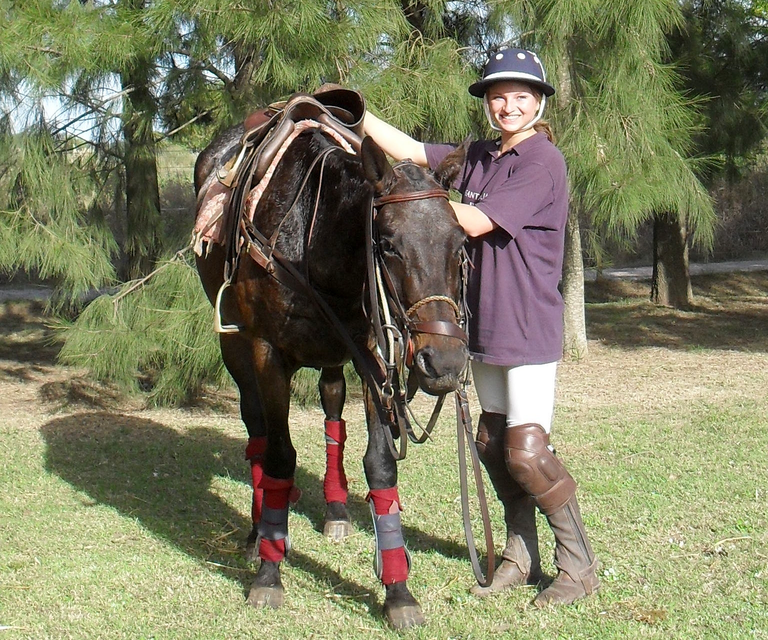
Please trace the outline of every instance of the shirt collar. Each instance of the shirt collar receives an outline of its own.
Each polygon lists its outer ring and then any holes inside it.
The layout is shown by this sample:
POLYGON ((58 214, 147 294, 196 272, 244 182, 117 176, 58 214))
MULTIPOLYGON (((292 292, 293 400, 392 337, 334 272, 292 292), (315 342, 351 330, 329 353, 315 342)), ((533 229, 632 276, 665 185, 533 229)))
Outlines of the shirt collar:
MULTIPOLYGON (((547 136, 542 132, 537 132, 532 136, 526 138, 504 154, 504 155, 513 154, 520 156, 539 144, 547 136)), ((499 159, 498 151, 502 140, 499 138, 492 141, 488 141, 487 152, 495 159, 499 159)))

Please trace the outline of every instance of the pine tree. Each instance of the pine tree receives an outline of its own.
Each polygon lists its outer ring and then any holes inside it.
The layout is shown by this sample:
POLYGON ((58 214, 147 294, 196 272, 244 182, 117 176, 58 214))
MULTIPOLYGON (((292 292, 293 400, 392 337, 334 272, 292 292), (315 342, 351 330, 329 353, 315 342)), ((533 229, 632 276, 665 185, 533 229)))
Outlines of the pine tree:
MULTIPOLYGON (((601 0, 530 1, 525 3, 499 2, 495 10, 512 18, 524 43, 540 51, 564 101, 555 96, 550 114, 559 135, 559 144, 568 162, 572 188, 572 225, 585 219, 604 237, 619 239, 632 238, 641 224, 661 211, 686 224, 696 240, 705 246, 711 242, 715 215, 708 194, 696 177, 689 156, 694 128, 694 112, 679 92, 676 72, 663 62, 668 58, 666 34, 682 20, 677 0, 656 0, 642 3, 601 0)), ((574 296, 565 301, 571 309, 583 307, 583 273, 564 272, 564 290, 574 296)), ((586 349, 586 337, 581 326, 566 326, 566 348, 580 356, 586 349)), ((569 247, 566 253, 578 257, 581 247, 569 247)), ((567 239, 577 242, 580 235, 572 229, 567 239)))
MULTIPOLYGON (((434 31, 435 39, 425 37, 408 22, 400 4, 391 2, 275 2, 250 6, 228 1, 219 3, 118 0, 111 4, 45 5, 50 38, 59 49, 37 51, 33 62, 41 68, 53 64, 57 73, 35 79, 36 86, 63 94, 66 83, 76 86, 71 103, 93 105, 96 87, 107 80, 121 89, 121 110, 103 114, 120 127, 119 147, 91 144, 104 159, 117 152, 124 165, 129 232, 125 247, 132 264, 129 275, 142 275, 155 265, 162 270, 152 279, 125 283, 117 295, 91 303, 65 331, 66 343, 61 355, 65 362, 86 366, 100 378, 114 381, 129 389, 136 378, 151 379, 155 401, 185 401, 205 383, 222 380, 220 360, 203 356, 216 351, 216 338, 210 330, 202 332, 205 347, 192 339, 212 317, 186 256, 155 261, 160 254, 157 219, 156 138, 150 124, 158 122, 179 137, 202 147, 212 135, 259 106, 299 90, 311 91, 327 80, 360 87, 376 101, 375 85, 383 105, 402 98, 402 112, 426 132, 433 130, 434 112, 451 135, 461 138, 469 125, 466 113, 443 99, 460 86, 463 93, 469 74, 454 45, 434 31), (86 62, 69 11, 86 20, 86 43, 96 54, 86 62), (93 20, 106 20, 111 36, 95 37, 93 20), (178 305, 189 305, 189 313, 171 312, 178 305), (122 40, 124 47, 111 49, 107 44, 122 40)), ((37 23, 40 6, 21 11, 17 19, 37 23)), ((431 3, 439 12, 445 3, 431 3)))
MULTIPOLYGON (((0 90, 7 94, 22 81, 41 95, 47 90, 97 117, 93 136, 85 141, 91 170, 87 189, 103 196, 130 146, 132 111, 142 113, 144 162, 151 164, 152 147, 161 134, 147 135, 149 123, 199 149, 216 133, 256 107, 332 80, 362 90, 372 111, 426 141, 460 141, 469 133, 487 136, 483 114, 465 90, 492 49, 503 44, 530 46, 540 52, 559 91, 548 110, 570 167, 575 222, 582 217, 602 233, 627 238, 655 211, 668 210, 691 226, 704 243, 711 232, 711 208, 686 159, 691 128, 690 111, 677 92, 673 72, 661 63, 665 53, 664 33, 680 20, 680 9, 673 0, 642 2, 601 0, 476 2, 364 0, 345 2, 274 0, 268 3, 124 0, 64 4, 40 0, 31 4, 10 6, 11 28, 0 36, 0 90)), ((138 287, 126 282, 118 298, 89 305, 68 332, 63 358, 89 367, 101 377, 129 383, 141 373, 153 378, 157 400, 183 400, 205 383, 222 380, 215 339, 209 328, 210 316, 186 254, 169 261, 177 247, 167 247, 160 274, 138 287), (100 348, 88 350, 84 336, 104 331, 100 348)), ((70 218, 87 238, 101 238, 99 253, 106 265, 116 244, 95 208, 82 199, 71 202, 70 218)), ((569 229, 571 268, 565 272, 566 289, 578 294, 566 303, 583 317, 583 281, 578 226, 569 229)), ((57 134, 67 148, 81 144, 70 126, 57 134)), ((162 254, 149 236, 136 256, 162 254)), ((16 213, 29 202, 23 197, 6 207, 16 213)), ((110 276, 102 269, 87 282, 104 282, 110 276)), ((152 200, 155 187, 150 182, 141 197, 152 200)), ((573 342, 577 354, 586 342, 573 342)), ((40 132, 52 129, 41 121, 40 132)))
POLYGON ((745 2, 741 0, 686 0, 682 3, 684 21, 670 36, 670 59, 679 66, 685 90, 700 103, 701 126, 694 139, 697 152, 711 157, 714 161, 702 167, 701 177, 709 185, 714 177, 723 176, 732 180, 739 179, 742 170, 750 168, 768 133, 768 15, 765 2, 745 2))

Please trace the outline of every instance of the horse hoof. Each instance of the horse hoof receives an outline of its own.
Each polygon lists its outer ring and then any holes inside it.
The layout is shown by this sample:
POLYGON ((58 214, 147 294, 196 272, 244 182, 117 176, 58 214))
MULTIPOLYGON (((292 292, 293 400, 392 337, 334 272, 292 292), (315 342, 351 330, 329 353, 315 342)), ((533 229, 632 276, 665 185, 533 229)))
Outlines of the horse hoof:
POLYGON ((280 608, 284 602, 284 590, 280 587, 259 586, 255 585, 251 587, 247 601, 248 604, 257 609, 269 607, 275 609, 280 608))
POLYGON ((384 613, 390 625, 396 630, 401 630, 421 625, 425 623, 425 618, 420 606, 418 604, 414 605, 407 605, 399 607, 387 607, 385 604, 384 613))
POLYGON ((323 535, 332 540, 338 542, 342 541, 352 533, 352 527, 350 522, 345 520, 333 520, 331 521, 326 521, 324 525, 323 535))

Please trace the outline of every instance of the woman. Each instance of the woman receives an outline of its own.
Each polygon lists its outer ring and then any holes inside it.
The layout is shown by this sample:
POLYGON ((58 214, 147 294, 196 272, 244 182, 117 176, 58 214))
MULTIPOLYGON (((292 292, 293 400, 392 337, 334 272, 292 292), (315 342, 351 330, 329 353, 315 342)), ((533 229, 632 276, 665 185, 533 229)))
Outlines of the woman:
MULTIPOLYGON (((563 301, 558 289, 563 259, 565 226, 568 212, 568 187, 564 157, 554 145, 549 127, 541 120, 547 99, 555 90, 546 80, 543 65, 534 53, 520 49, 505 49, 491 57, 485 67, 482 79, 468 87, 471 95, 482 99, 489 125, 500 134, 499 139, 471 143, 463 172, 457 181, 463 202, 451 204, 468 237, 472 266, 468 290, 472 371, 482 411, 476 436, 479 453, 505 511, 507 543, 491 586, 471 589, 479 597, 515 586, 540 583, 542 577, 534 508, 538 507, 546 517, 555 537, 555 564, 559 572, 551 584, 536 596, 534 605, 569 604, 598 590, 597 562, 585 533, 575 494, 576 484, 548 443, 554 406, 557 361, 562 357, 563 329, 563 301)), ((365 131, 395 160, 409 159, 433 168, 456 146, 421 143, 368 113, 364 122, 365 131)))

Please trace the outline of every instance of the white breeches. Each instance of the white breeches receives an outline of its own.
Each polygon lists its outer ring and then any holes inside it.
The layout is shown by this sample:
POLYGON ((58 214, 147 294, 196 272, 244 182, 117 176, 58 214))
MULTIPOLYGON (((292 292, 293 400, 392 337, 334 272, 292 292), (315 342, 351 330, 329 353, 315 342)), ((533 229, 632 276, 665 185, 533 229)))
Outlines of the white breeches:
POLYGON ((492 365, 472 360, 471 364, 474 382, 482 411, 506 415, 507 426, 511 426, 534 423, 539 425, 550 434, 554 408, 557 362, 537 365, 526 365, 511 367, 492 365))

